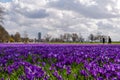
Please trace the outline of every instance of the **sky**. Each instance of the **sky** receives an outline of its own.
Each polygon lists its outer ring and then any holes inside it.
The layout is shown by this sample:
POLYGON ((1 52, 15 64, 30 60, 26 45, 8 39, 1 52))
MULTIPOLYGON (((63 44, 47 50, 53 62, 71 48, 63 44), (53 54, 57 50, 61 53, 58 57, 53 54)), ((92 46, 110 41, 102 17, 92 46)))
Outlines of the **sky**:
POLYGON ((7 2, 11 2, 13 0, 0 0, 0 2, 6 3, 7 2))
POLYGON ((95 34, 99 33, 100 34, 104 35, 111 36, 112 40, 116 41, 120 41, 120 35, 119 37, 120 31, 120 0, 0 0, 0 5, 4 7, 5 14, 4 15, 4 23, 3 25, 6 30, 11 34, 16 34, 14 33, 18 32, 23 36, 25 31, 26 33, 27 31, 28 37, 33 38, 37 38, 38 31, 42 33, 42 37, 47 34, 53 35, 53 37, 57 37, 61 34, 68 33, 75 33, 80 34, 84 37, 89 35, 90 33, 95 34))

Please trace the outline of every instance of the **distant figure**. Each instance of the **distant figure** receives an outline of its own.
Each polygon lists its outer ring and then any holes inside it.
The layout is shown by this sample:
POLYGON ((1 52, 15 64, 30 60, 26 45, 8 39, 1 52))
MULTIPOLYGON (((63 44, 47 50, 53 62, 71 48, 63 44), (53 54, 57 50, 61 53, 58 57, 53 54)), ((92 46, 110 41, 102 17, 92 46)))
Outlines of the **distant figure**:
POLYGON ((103 36, 102 41, 104 45, 105 42, 105 38, 103 36))
POLYGON ((110 36, 108 36, 108 44, 112 44, 110 43, 112 42, 110 36))

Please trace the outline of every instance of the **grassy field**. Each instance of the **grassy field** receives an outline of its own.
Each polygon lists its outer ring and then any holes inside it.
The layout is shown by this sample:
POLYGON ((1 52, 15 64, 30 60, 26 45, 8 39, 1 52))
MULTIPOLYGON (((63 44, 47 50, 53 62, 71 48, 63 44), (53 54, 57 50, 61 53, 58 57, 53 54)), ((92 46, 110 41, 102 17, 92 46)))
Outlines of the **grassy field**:
MULTIPOLYGON (((50 44, 102 44, 104 43, 96 42, 47 42, 50 44)), ((113 42, 110 44, 120 44, 120 42, 119 42, 115 41, 117 42, 113 42)), ((103 44, 109 44, 107 42, 103 44)))

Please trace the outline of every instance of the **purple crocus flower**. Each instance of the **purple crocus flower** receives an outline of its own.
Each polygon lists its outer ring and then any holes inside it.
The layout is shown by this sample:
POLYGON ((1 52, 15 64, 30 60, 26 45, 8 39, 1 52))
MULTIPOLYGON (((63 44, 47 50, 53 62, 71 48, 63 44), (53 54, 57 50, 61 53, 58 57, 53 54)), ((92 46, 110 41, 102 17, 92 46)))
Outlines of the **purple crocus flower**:
POLYGON ((104 78, 102 77, 98 77, 97 80, 104 80, 104 78))
POLYGON ((71 67, 70 66, 66 66, 67 75, 71 74, 71 67))
POLYGON ((58 77, 59 75, 57 71, 54 71, 53 74, 55 77, 58 77))
POLYGON ((80 74, 84 76, 88 76, 88 74, 85 70, 81 70, 80 73, 80 74))

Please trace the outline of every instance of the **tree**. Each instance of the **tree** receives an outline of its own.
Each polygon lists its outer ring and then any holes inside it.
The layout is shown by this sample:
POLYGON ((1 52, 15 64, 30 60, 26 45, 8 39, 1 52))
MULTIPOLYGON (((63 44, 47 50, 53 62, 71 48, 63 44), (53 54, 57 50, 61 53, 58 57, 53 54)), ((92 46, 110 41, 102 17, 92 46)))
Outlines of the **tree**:
POLYGON ((80 33, 78 40, 78 41, 83 42, 84 42, 84 39, 82 35, 80 33))
POLYGON ((97 40, 101 42, 103 41, 103 38, 105 38, 105 42, 107 40, 107 36, 106 35, 102 35, 98 34, 100 35, 97 34, 95 37, 95 40, 97 40))
POLYGON ((64 41, 69 42, 71 38, 71 34, 67 33, 66 32, 63 36, 64 41))
POLYGON ((50 34, 46 34, 45 37, 44 35, 45 41, 49 42, 52 37, 50 34))
POLYGON ((28 36, 27 32, 25 30, 24 32, 24 36, 23 40, 26 44, 27 43, 29 39, 28 36))
POLYGON ((90 34, 88 37, 91 42, 93 42, 95 37, 93 34, 90 34))
POLYGON ((4 29, 5 28, 0 25, 0 42, 4 42, 9 41, 10 36, 9 36, 8 32, 4 29))
POLYGON ((10 42, 14 42, 15 40, 14 39, 14 35, 10 35, 10 39, 9 40, 10 42))
POLYGON ((14 36, 15 43, 16 42, 20 42, 21 41, 21 37, 19 32, 16 32, 14 36))
POLYGON ((58 37, 60 38, 60 42, 64 42, 64 36, 62 34, 58 37))
POLYGON ((73 42, 75 42, 79 40, 79 38, 77 34, 76 33, 72 33, 71 36, 73 42))

